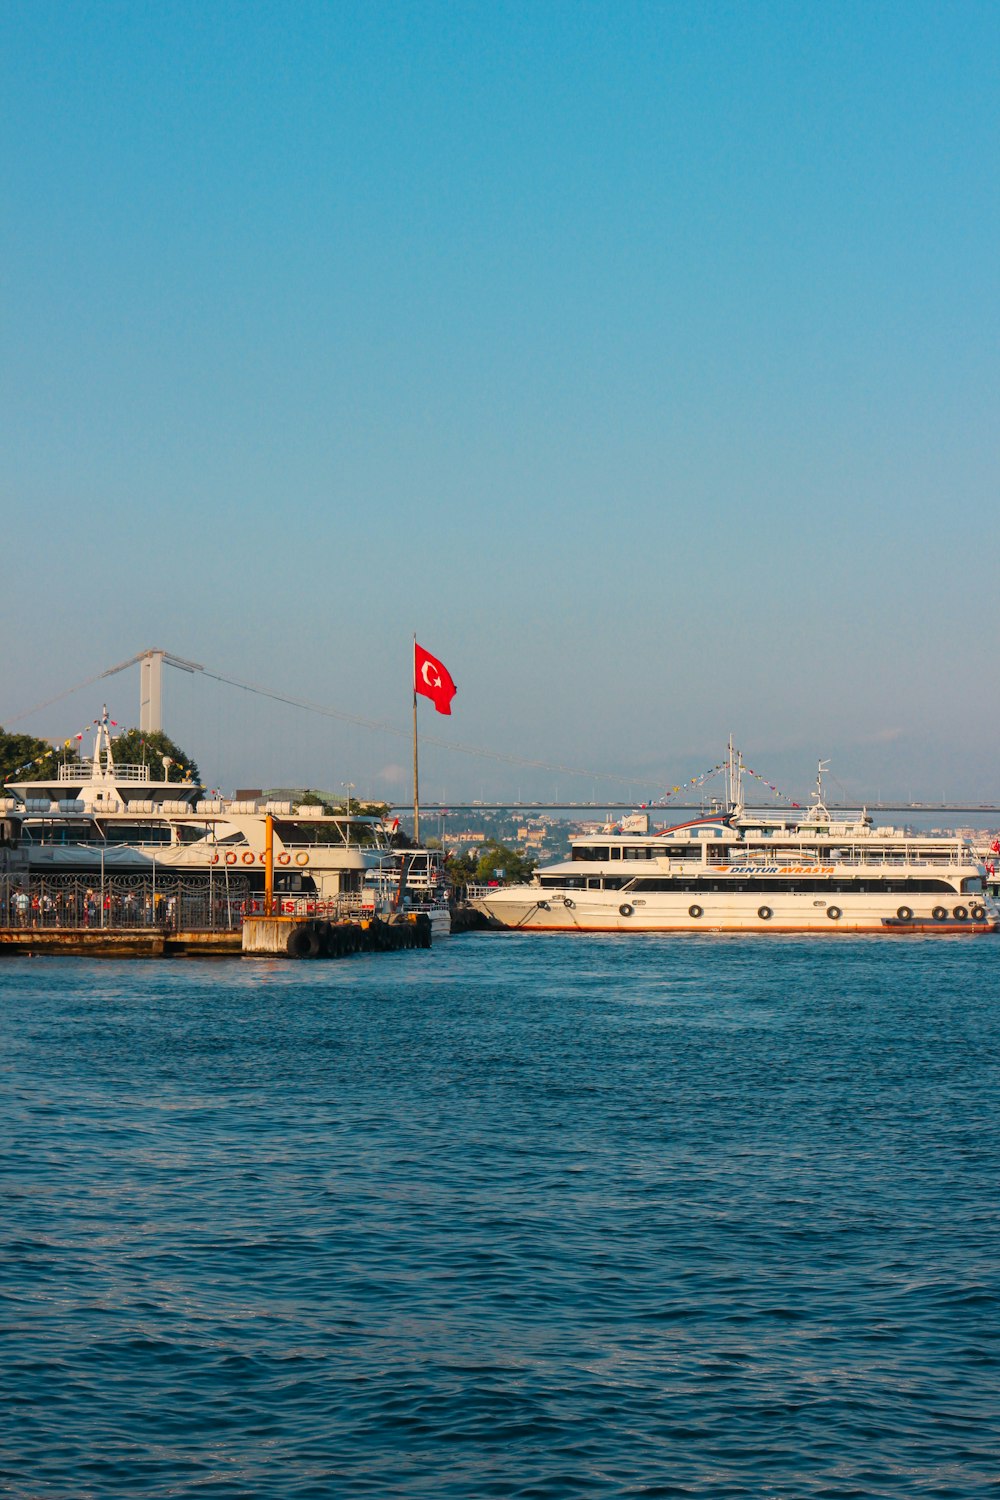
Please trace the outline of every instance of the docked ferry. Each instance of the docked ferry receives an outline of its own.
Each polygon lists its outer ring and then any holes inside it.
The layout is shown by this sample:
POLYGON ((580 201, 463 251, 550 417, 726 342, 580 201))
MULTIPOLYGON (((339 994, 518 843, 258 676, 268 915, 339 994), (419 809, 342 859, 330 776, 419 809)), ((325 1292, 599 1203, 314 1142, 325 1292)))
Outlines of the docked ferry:
POLYGON ((264 890, 266 822, 271 821, 275 892, 290 899, 314 897, 324 901, 361 899, 366 875, 392 858, 390 830, 379 816, 327 812, 325 808, 246 794, 230 799, 207 795, 204 786, 168 780, 166 765, 160 780, 151 766, 117 762, 106 707, 96 724, 93 753, 55 765, 47 776, 7 782, 0 805, 4 837, 3 866, 10 877, 57 886, 70 880, 107 877, 164 883, 172 879, 200 882, 249 898, 264 890))
POLYGON ((742 804, 742 760, 730 746, 728 807, 651 832, 648 813, 633 815, 622 825, 571 839, 570 859, 541 868, 530 883, 486 890, 473 904, 504 928, 565 932, 710 931, 986 934, 998 930, 1000 907, 987 890, 985 867, 964 837, 911 833, 896 827, 876 826, 866 811, 834 816, 823 801, 821 764, 813 799, 807 809, 751 809, 742 804))

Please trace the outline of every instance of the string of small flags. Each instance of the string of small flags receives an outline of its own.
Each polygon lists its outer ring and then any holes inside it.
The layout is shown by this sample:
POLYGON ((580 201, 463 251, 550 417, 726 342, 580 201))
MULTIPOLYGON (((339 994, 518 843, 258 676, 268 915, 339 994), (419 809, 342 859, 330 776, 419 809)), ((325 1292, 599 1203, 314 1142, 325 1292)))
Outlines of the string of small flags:
POLYGON ((699 788, 713 776, 726 769, 726 763, 721 763, 692 778, 681 785, 674 786, 660 798, 643 806, 652 806, 665 804, 681 792, 686 792, 693 788, 699 788))
POLYGON ((794 808, 799 808, 802 804, 793 800, 764 777, 747 766, 743 766, 743 773, 752 777, 760 782, 778 797, 787 802, 794 808))
MULTIPOLYGON (((693 789, 698 789, 714 776, 727 770, 727 762, 722 762, 680 785, 675 785, 657 801, 641 805, 644 807, 665 804, 681 793, 686 793, 693 789)), ((771 792, 794 808, 800 808, 801 804, 793 799, 767 780, 763 775, 744 765, 742 769, 744 775, 748 775, 767 787, 771 792)))
MULTIPOLYGON (((90 726, 65 740, 62 745, 54 744, 39 757, 27 761, 6 776, 6 782, 12 782, 25 773, 35 769, 41 769, 55 757, 73 749, 82 742, 90 726)), ((118 728, 117 720, 107 722, 113 727, 118 728)), ((96 725, 101 721, 94 719, 92 724, 96 725)))

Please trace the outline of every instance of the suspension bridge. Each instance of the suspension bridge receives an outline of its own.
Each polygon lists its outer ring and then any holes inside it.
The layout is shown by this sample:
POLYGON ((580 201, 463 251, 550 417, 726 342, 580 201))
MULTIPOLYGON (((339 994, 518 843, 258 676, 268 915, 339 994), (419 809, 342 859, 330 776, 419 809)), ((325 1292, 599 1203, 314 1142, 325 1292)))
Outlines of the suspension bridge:
MULTIPOLYGON (((720 766, 670 793, 663 788, 651 795, 652 778, 601 772, 537 759, 421 733, 421 744, 430 744, 453 752, 518 768, 586 779, 595 783, 645 789, 644 800, 575 799, 486 801, 421 801, 427 814, 513 812, 536 813, 611 813, 635 811, 639 805, 652 813, 702 811, 712 798, 692 795, 720 766)), ((139 730, 146 733, 163 730, 163 666, 242 690, 259 698, 333 720, 407 740, 411 731, 391 722, 370 719, 334 706, 320 704, 216 671, 157 646, 138 653, 7 719, 7 727, 18 724, 83 690, 138 665, 139 669, 139 730)), ((922 817, 946 814, 989 816, 1000 814, 998 802, 886 800, 851 799, 825 802, 830 812, 855 812, 862 803, 870 813, 904 813, 922 817)), ((389 803, 393 809, 405 809, 411 804, 406 800, 389 803)))

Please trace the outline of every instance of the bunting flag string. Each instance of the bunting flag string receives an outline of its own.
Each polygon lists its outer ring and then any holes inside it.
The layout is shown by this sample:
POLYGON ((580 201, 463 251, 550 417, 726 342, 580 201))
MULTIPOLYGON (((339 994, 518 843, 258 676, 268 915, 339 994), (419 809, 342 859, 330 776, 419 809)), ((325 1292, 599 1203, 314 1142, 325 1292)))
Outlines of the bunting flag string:
POLYGON ((693 788, 699 788, 712 777, 726 769, 726 763, 721 763, 680 785, 675 785, 656 803, 648 804, 652 806, 665 804, 678 794, 688 791, 693 788))
MULTIPOLYGON (((711 778, 728 769, 727 762, 722 762, 681 784, 674 786, 657 801, 642 805, 654 806, 666 804, 679 794, 699 789, 711 778)), ((802 804, 793 799, 762 775, 743 764, 742 773, 751 777, 766 787, 776 796, 795 808, 800 808, 802 804)))
POLYGON ((73 749, 74 741, 81 743, 87 730, 85 729, 68 738, 60 745, 54 744, 39 757, 27 761, 4 777, 4 781, 8 783, 13 782, 19 777, 34 770, 43 769, 50 763, 52 759, 73 749))
POLYGON ((772 784, 763 776, 746 766, 743 766, 743 773, 752 777, 763 784, 778 797, 787 802, 794 808, 800 808, 801 804, 791 798, 772 784))

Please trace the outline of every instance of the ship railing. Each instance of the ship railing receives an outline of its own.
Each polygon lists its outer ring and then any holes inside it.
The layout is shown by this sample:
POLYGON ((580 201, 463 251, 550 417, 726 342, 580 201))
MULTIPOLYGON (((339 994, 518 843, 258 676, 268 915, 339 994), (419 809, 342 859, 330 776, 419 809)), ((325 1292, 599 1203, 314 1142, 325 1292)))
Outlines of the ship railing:
MULTIPOLYGON (((104 773, 103 763, 95 764, 92 759, 86 758, 77 761, 71 761, 59 764, 58 777, 59 782, 78 782, 82 779, 89 779, 96 775, 101 777, 104 773)), ((113 768, 112 778, 120 781, 145 783, 152 780, 149 764, 116 763, 113 768)))

